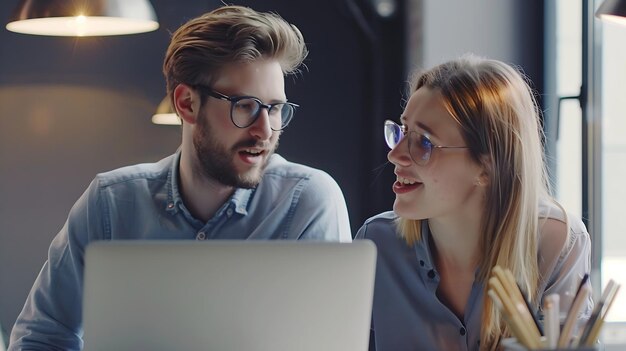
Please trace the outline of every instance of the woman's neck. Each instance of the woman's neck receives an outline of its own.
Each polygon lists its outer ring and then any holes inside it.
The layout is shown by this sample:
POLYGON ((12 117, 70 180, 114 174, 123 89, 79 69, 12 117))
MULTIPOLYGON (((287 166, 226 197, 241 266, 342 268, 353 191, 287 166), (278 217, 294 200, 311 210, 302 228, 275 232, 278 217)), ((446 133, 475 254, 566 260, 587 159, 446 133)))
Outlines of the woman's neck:
POLYGON ((481 237, 483 229, 481 223, 480 216, 468 216, 463 218, 429 219, 428 223, 430 230, 431 251, 433 254, 437 268, 459 269, 475 271, 480 261, 483 252, 481 248, 481 237))

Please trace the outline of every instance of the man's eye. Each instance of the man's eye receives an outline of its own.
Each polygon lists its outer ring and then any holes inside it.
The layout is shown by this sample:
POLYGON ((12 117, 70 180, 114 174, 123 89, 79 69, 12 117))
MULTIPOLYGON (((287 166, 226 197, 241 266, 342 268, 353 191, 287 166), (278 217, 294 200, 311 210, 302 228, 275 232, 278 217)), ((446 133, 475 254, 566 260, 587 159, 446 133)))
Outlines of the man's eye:
POLYGON ((239 101, 235 106, 236 109, 244 111, 254 111, 256 108, 256 102, 252 100, 241 100, 243 101, 239 101))
POLYGON ((271 107, 270 112, 271 115, 280 115, 282 111, 283 107, 284 109, 284 104, 276 104, 271 107))

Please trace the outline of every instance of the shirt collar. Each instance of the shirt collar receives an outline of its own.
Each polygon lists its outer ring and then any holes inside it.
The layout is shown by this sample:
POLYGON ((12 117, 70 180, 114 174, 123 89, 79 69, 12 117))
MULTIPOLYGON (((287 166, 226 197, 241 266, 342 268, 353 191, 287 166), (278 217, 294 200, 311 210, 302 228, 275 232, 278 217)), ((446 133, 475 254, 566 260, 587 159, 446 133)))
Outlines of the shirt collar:
POLYGON ((180 195, 178 186, 179 170, 179 164, 181 152, 181 147, 176 152, 173 158, 169 168, 167 179, 167 192, 168 200, 166 204, 166 211, 174 213, 178 211, 180 204, 182 203, 182 199, 180 195))
MULTIPOLYGON (((178 185, 179 181, 180 160, 181 154, 181 147, 176 152, 173 158, 168 172, 167 183, 168 200, 166 206, 166 211, 174 213, 178 212, 183 203, 181 194, 180 194, 178 185)), ((248 204, 252 196, 256 190, 256 188, 251 189, 237 188, 231 197, 226 201, 234 207, 235 212, 244 215, 248 215, 247 208, 248 204)))
MULTIPOLYGON (((421 220, 421 237, 419 242, 415 246, 416 255, 419 257, 423 257, 424 264, 423 268, 430 270, 435 270, 435 268, 432 253, 430 246, 431 234, 429 226, 427 220, 421 220)), ((474 275, 476 279, 480 272, 479 266, 477 267, 474 275)))
POLYGON ((256 188, 248 189, 241 188, 237 188, 231 197, 230 201, 234 206, 235 212, 236 212, 242 215, 248 215, 247 208, 248 204, 253 194, 256 190, 256 188))
POLYGON ((421 226, 421 236, 420 240, 416 243, 415 248, 417 256, 422 258, 424 262, 424 268, 429 270, 434 269, 434 264, 430 247, 430 242, 429 244, 431 234, 429 228, 427 220, 422 220, 420 224, 421 226))

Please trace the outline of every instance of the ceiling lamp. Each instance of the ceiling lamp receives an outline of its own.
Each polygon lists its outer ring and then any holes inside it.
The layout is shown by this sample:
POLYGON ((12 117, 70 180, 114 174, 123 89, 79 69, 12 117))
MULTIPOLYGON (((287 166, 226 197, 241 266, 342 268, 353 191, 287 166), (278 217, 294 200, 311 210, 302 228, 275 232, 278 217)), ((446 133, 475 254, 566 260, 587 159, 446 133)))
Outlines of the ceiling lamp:
POLYGON ((18 5, 14 11, 6 28, 11 31, 26 34, 57 36, 103 36, 141 33, 156 30, 159 26, 153 7, 148 0, 20 0, 18 5))
POLYGON ((176 114, 171 106, 170 99, 167 95, 160 103, 157 108, 156 113, 152 117, 151 121, 155 124, 164 125, 181 125, 181 121, 180 117, 176 114))
POLYGON ((625 25, 626 25, 626 0, 605 0, 600 6, 596 12, 595 15, 601 19, 604 20, 625 25))

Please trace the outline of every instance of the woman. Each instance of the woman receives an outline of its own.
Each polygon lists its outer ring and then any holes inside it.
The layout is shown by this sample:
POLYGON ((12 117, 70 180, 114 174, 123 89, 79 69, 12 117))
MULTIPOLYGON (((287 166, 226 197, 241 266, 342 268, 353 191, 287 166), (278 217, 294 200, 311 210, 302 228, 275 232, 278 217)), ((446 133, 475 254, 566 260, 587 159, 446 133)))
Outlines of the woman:
MULTIPOLYGON (((395 166, 396 182, 392 185, 396 196, 392 212, 385 212, 367 220, 358 232, 357 238, 373 240, 379 249, 373 307, 371 348, 380 351, 416 350, 496 350, 501 337, 510 335, 502 316, 487 296, 486 283, 495 265, 511 270, 520 287, 536 309, 540 306, 544 296, 555 293, 561 295, 561 312, 568 309, 582 276, 590 270, 590 238, 581 221, 568 215, 550 196, 543 158, 539 111, 531 90, 522 75, 510 66, 498 61, 466 56, 435 67, 412 79, 410 98, 398 124, 385 121, 385 138, 391 149, 387 158, 395 166)), ((589 298, 581 317, 587 318, 593 305, 589 298)))

